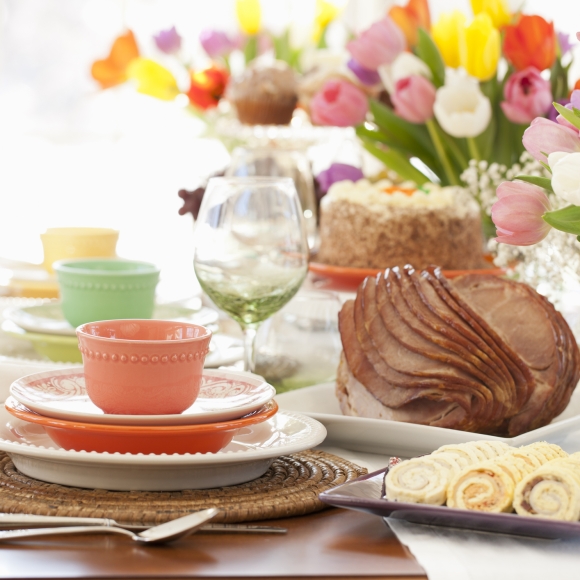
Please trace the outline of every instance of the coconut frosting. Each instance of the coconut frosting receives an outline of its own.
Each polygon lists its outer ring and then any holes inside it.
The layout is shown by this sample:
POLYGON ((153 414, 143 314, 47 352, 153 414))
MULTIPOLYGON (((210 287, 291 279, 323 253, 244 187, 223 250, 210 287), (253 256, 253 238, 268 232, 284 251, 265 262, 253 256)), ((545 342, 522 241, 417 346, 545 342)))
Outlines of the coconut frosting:
POLYGON ((457 203, 457 187, 442 187, 429 183, 425 184, 418 189, 413 182, 405 182, 401 184, 395 185, 390 180, 383 180, 373 183, 366 179, 362 179, 356 182, 343 181, 333 184, 321 202, 325 204, 340 200, 356 203, 369 207, 375 205, 383 208, 387 206, 392 207, 443 208, 451 206, 457 203))

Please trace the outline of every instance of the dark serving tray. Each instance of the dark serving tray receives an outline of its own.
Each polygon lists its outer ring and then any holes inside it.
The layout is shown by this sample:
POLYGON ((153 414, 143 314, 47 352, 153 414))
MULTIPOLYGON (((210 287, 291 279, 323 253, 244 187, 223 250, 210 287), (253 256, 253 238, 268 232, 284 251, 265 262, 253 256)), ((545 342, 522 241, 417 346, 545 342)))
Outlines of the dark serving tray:
POLYGON ((361 511, 384 517, 399 519, 415 523, 515 535, 551 539, 580 536, 580 522, 569 522, 504 513, 499 514, 428 505, 389 501, 383 498, 384 492, 383 481, 389 467, 361 477, 351 482, 338 486, 319 495, 320 500, 329 505, 361 511))

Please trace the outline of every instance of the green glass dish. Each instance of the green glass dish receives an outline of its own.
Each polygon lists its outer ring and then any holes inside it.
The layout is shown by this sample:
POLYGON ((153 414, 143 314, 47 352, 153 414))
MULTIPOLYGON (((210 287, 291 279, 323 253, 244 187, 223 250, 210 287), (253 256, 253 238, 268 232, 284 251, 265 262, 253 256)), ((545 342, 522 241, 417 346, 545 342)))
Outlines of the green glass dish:
POLYGON ((89 322, 117 319, 150 319, 153 313, 156 287, 159 279, 159 270, 153 263, 116 259, 76 259, 58 261, 53 266, 59 283, 63 313, 66 320, 74 327, 89 322))

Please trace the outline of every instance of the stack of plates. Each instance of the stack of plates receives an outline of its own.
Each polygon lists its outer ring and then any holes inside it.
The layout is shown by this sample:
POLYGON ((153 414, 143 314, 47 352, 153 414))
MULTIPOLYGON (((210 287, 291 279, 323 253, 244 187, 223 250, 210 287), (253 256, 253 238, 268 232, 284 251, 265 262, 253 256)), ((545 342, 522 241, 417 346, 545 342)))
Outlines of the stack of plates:
MULTIPOLYGON (((9 308, 2 313, 5 320, 1 327, 3 332, 17 339, 25 340, 31 343, 38 354, 53 361, 78 363, 82 362, 75 330, 64 318, 59 300, 40 304, 9 308)), ((206 307, 190 308, 178 303, 174 304, 157 304, 152 317, 156 319, 172 320, 192 323, 210 327, 216 323, 219 315, 215 310, 206 307)), ((205 366, 210 368, 231 364, 241 359, 243 355, 243 347, 240 338, 217 334, 213 336, 205 366)))
POLYGON ((160 490, 199 489, 245 482, 262 475, 276 456, 308 449, 322 442, 326 434, 324 427, 316 421, 296 413, 279 412, 273 397, 276 390, 254 374, 223 370, 204 371, 200 395, 190 408, 177 415, 107 415, 91 403, 86 392, 83 372, 80 368, 51 371, 27 376, 15 381, 10 389, 11 395, 0 415, 0 449, 10 455, 18 469, 26 475, 50 482, 85 487, 121 490, 160 490))

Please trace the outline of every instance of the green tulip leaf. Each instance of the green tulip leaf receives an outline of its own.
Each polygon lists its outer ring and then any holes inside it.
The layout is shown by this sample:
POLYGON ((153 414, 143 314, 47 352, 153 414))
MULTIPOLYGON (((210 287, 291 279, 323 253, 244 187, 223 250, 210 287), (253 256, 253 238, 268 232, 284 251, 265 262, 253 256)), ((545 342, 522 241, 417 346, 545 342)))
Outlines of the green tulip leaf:
POLYGON ((580 130, 580 117, 575 116, 574 112, 568 109, 564 106, 554 101, 553 105, 560 114, 575 127, 580 130))
POLYGON ((551 179, 546 177, 531 176, 525 175, 517 175, 514 179, 522 181, 536 185, 554 194, 551 183, 551 179))
POLYGON ((414 167, 404 155, 397 151, 392 149, 387 149, 381 148, 374 144, 363 138, 363 146, 374 156, 385 164, 389 168, 396 172, 402 179, 414 181, 419 187, 430 180, 421 172, 414 167))
POLYGON ((444 85, 445 79, 445 65, 438 49, 430 35, 423 29, 419 27, 418 34, 417 54, 419 58, 425 62, 431 71, 434 85, 438 88, 444 85))
MULTIPOLYGON (((372 99, 369 102, 370 110, 373 116, 375 122, 382 132, 388 135, 393 136, 408 149, 412 151, 417 145, 434 156, 435 152, 428 133, 424 126, 410 123, 395 114, 394 111, 379 101, 372 99)), ((418 153, 417 157, 422 157, 418 153)))
POLYGON ((547 212, 542 216, 545 221, 554 228, 564 232, 576 235, 580 235, 580 207, 572 205, 562 209, 549 212, 547 212))

